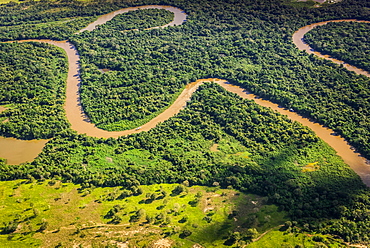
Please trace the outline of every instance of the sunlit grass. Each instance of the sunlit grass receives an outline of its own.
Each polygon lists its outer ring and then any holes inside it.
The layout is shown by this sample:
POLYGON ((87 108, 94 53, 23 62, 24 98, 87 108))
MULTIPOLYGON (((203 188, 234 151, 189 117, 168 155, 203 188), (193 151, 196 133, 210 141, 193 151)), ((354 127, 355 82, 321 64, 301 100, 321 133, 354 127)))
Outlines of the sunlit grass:
POLYGON ((183 186, 184 191, 178 194, 173 193, 178 184, 161 184, 149 186, 140 186, 143 194, 126 197, 120 197, 124 191, 121 187, 91 188, 82 189, 79 184, 63 183, 57 180, 41 182, 27 182, 18 180, 16 181, 0 182, 0 214, 2 218, 0 225, 0 232, 12 221, 18 222, 17 228, 13 233, 0 235, 1 244, 5 247, 38 247, 46 242, 55 246, 60 244, 70 248, 74 244, 87 245, 102 242, 124 242, 128 240, 134 244, 146 245, 169 235, 168 239, 180 245, 192 245, 197 243, 210 247, 221 247, 227 238, 229 231, 234 231, 236 227, 241 230, 255 225, 260 233, 274 226, 279 225, 286 221, 286 213, 278 210, 276 206, 266 204, 266 199, 256 195, 244 194, 234 190, 200 186, 187 187, 183 186), (116 214, 120 220, 116 223, 106 214, 116 206, 120 209, 116 214), (190 231, 191 235, 185 238, 180 235, 185 228, 190 231), (132 217, 140 210, 144 214, 133 222, 132 217), (255 223, 246 224, 252 215, 256 219, 255 223), (40 229, 43 222, 47 222, 47 227, 44 231, 40 229), (152 219, 148 222, 147 216, 152 219), (234 217, 229 217, 232 212, 234 217))
POLYGON ((280 227, 276 227, 267 233, 257 241, 252 243, 248 245, 248 248, 258 248, 262 247, 267 248, 276 248, 278 243, 280 247, 304 247, 308 248, 319 247, 329 247, 333 248, 342 247, 347 247, 342 241, 334 239, 334 238, 323 235, 315 235, 304 233, 291 233, 280 231, 279 230, 280 227), (313 238, 316 237, 317 239, 313 238))

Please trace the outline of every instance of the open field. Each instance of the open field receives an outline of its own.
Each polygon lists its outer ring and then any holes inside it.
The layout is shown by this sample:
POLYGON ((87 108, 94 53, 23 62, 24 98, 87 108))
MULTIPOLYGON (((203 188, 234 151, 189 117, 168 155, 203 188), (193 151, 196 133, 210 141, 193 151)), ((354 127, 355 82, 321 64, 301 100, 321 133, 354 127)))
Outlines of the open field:
POLYGON ((248 247, 276 247, 276 244, 281 244, 285 247, 293 247, 299 245, 303 247, 316 247, 320 244, 324 244, 330 247, 345 247, 343 242, 324 235, 308 233, 293 225, 287 229, 285 223, 289 223, 285 211, 279 211, 275 205, 267 204, 266 198, 255 195, 241 193, 231 189, 220 189, 216 187, 206 187, 200 186, 188 187, 177 184, 163 184, 148 186, 140 186, 139 192, 130 196, 130 191, 119 187, 105 188, 83 188, 77 185, 56 180, 41 182, 29 182, 18 180, 9 182, 0 182, 0 212, 2 218, 0 241, 3 247, 90 247, 113 247, 159 247, 159 243, 167 247, 193 247, 197 244, 203 247, 225 247, 235 245, 243 245, 252 242, 248 247), (254 229, 254 234, 248 237, 239 234, 247 232, 254 229), (5 234, 11 227, 15 231, 5 234))
POLYGON ((291 232, 284 232, 280 231, 278 226, 267 233, 256 242, 249 244, 247 248, 257 248, 261 247, 268 248, 275 248, 278 243, 282 247, 305 247, 309 248, 314 247, 330 247, 334 248, 341 247, 349 247, 345 243, 339 240, 334 239, 334 238, 322 235, 317 235, 305 233, 291 232))
POLYGON ((78 185, 53 180, 40 183, 22 181, 0 182, 0 212, 3 217, 1 226, 2 232, 0 236, 1 243, 7 247, 57 247, 71 247, 75 245, 83 245, 124 243, 141 247, 165 238, 169 243, 190 246, 198 243, 207 247, 219 247, 227 240, 229 231, 241 231, 250 228, 256 228, 259 234, 286 221, 286 213, 278 210, 276 206, 267 204, 265 198, 255 195, 247 195, 231 189, 223 189, 198 186, 188 187, 180 185, 164 184, 149 186, 140 186, 140 192, 130 196, 130 191, 119 187, 109 188, 82 188, 78 185), (13 227, 13 232, 9 231, 13 227))

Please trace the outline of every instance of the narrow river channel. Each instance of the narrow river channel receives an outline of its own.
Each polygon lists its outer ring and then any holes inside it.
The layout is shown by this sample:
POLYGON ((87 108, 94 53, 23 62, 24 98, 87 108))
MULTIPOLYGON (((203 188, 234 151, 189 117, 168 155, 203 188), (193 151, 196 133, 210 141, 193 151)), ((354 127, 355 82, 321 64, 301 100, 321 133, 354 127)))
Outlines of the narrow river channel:
MULTIPOLYGON (((62 48, 67 54, 69 66, 67 80, 65 109, 67 118, 71 125, 71 128, 75 130, 79 133, 84 133, 89 136, 102 138, 117 137, 149 130, 153 128, 159 123, 168 119, 175 115, 186 106, 186 102, 189 101, 192 95, 203 82, 215 82, 227 90, 236 94, 245 99, 253 100, 259 105, 270 108, 284 115, 291 119, 311 128, 316 134, 319 137, 331 146, 337 153, 361 178, 366 185, 370 187, 370 165, 366 163, 367 161, 352 149, 343 138, 333 135, 333 131, 298 115, 297 113, 288 111, 269 101, 260 99, 239 86, 233 85, 224 80, 214 78, 210 79, 200 79, 187 85, 183 91, 171 106, 159 115, 140 127, 130 130, 111 132, 100 129, 90 122, 83 110, 80 103, 79 87, 81 81, 79 71, 80 58, 76 49, 70 42, 66 41, 38 40, 25 40, 20 42, 29 42, 31 41, 51 44, 62 48)), ((14 139, 3 138, 0 144, 0 150, 6 152, 0 153, 0 157, 7 158, 9 164, 17 164, 34 159, 41 150, 46 141, 41 141, 32 143, 32 141, 23 147, 19 144, 12 143, 14 139), (26 146, 34 146, 35 148, 30 150, 38 152, 32 153, 25 152, 26 146), (9 158, 15 154, 20 157, 17 161, 9 158), (13 152, 13 147, 18 153, 13 152)), ((180 9, 169 6, 163 6, 149 5, 145 6, 122 9, 102 16, 79 32, 86 31, 90 31, 110 20, 116 15, 133 10, 155 8, 168 10, 174 13, 174 20, 162 27, 177 25, 181 25, 186 19, 186 14, 180 9)), ((326 25, 329 21, 308 25, 298 30, 293 36, 293 41, 299 49, 312 52, 310 47, 302 41, 303 35, 318 25, 326 25)), ((370 76, 370 74, 352 66, 345 64, 346 68, 362 75, 370 76)), ((333 59, 315 52, 315 54, 340 64, 345 62, 333 59)), ((342 20, 345 21, 355 21, 353 20, 342 20)))
POLYGON ((304 35, 308 32, 316 27, 325 25, 332 22, 351 22, 370 23, 370 21, 351 19, 344 19, 340 20, 332 20, 321 22, 316 23, 305 26, 296 31, 293 35, 292 40, 293 38, 293 43, 296 45, 299 50, 305 51, 310 54, 314 54, 319 57, 322 58, 329 60, 337 64, 342 64, 345 68, 358 74, 364 75, 368 77, 370 77, 370 73, 354 66, 352 66, 348 64, 343 61, 333 58, 328 55, 321 54, 321 53, 313 50, 308 44, 304 42, 304 35))

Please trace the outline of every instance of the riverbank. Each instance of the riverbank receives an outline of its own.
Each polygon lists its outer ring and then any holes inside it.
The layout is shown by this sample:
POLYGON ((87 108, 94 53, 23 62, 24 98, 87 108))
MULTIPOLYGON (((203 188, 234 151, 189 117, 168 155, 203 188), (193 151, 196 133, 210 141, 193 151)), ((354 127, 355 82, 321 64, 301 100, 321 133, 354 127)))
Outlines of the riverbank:
MULTIPOLYGON (((287 116, 291 119, 311 128, 318 136, 335 149, 338 154, 360 176, 366 185, 370 186, 370 167, 362 157, 354 151, 351 148, 343 138, 333 135, 334 131, 311 121, 297 114, 297 113, 282 109, 278 105, 268 101, 260 99, 256 96, 245 91, 244 89, 229 83, 225 80, 215 78, 201 79, 188 84, 173 104, 160 114, 145 124, 130 130, 111 132, 97 128, 89 119, 82 109, 79 91, 81 80, 79 71, 80 63, 80 58, 77 50, 74 45, 67 41, 39 40, 23 40, 17 42, 39 42, 46 43, 60 47, 66 52, 68 59, 69 66, 67 79, 66 100, 65 106, 66 116, 71 125, 71 128, 81 134, 99 138, 114 138, 150 130, 159 123, 167 120, 178 113, 182 109, 186 107, 186 103, 190 100, 192 95, 203 82, 215 82, 227 90, 237 94, 241 97, 246 99, 253 100, 258 104, 262 106, 271 108, 280 113, 287 116)), ((80 31, 90 31, 112 19, 116 15, 129 11, 145 8, 166 8, 174 13, 174 20, 170 23, 162 27, 178 25, 182 24, 186 19, 186 15, 181 9, 165 6, 148 5, 140 7, 122 9, 100 17, 97 20, 80 31)), ((330 21, 308 25, 298 30, 293 36, 293 42, 297 45, 298 49, 305 50, 310 52, 311 48, 301 40, 306 32, 319 25, 324 25, 330 21)), ((357 72, 358 68, 354 71, 362 75, 361 71, 357 72)), ((345 21, 354 21, 352 20, 342 20, 345 21)))

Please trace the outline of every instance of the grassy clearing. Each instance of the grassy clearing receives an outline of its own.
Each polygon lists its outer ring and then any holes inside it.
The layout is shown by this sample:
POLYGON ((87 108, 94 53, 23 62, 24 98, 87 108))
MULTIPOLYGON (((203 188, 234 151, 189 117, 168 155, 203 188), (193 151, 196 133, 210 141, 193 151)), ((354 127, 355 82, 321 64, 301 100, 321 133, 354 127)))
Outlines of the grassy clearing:
POLYGON ((39 12, 39 14, 55 13, 65 11, 71 11, 71 8, 65 7, 61 8, 55 8, 49 9, 39 12))
POLYGON ((162 243, 170 244, 174 247, 190 247, 197 244, 207 247, 222 247, 229 246, 230 234, 234 232, 245 233, 248 229, 255 228, 261 237, 258 241, 251 243, 249 247, 276 247, 277 243, 284 247, 294 247, 298 245, 305 247, 316 247, 321 243, 331 247, 343 247, 343 243, 326 236, 302 233, 296 228, 289 231, 279 231, 280 226, 286 221, 286 213, 278 210, 277 206, 267 204, 266 198, 255 195, 241 193, 231 189, 220 189, 216 187, 206 187, 200 186, 188 187, 177 184, 163 184, 148 186, 140 186, 141 192, 135 195, 130 195, 128 190, 119 187, 105 188, 82 188, 78 185, 63 183, 57 180, 41 182, 27 182, 20 180, 16 181, 0 182, 0 214, 2 218, 0 241, 3 247, 63 247, 101 245, 126 245, 140 247, 162 243), (5 234, 11 223, 17 223, 13 232, 5 234))
MULTIPOLYGON (((82 162, 87 170, 95 172, 108 167, 129 167, 136 170, 146 170, 152 168, 169 168, 173 166, 170 162, 158 154, 144 149, 136 149, 132 147, 102 144, 98 146, 77 147, 70 155, 72 164, 80 164, 82 162)), ((189 160, 203 156, 203 152, 210 149, 213 144, 201 137, 196 137, 194 134, 194 140, 189 141, 180 138, 176 139, 170 139, 166 140, 166 145, 170 154, 180 154, 185 158, 189 158, 189 160), (191 147, 191 149, 185 152, 182 147, 191 147)), ((222 162, 231 164, 235 161, 247 162, 251 161, 250 157, 251 153, 246 151, 248 149, 231 136, 225 135, 224 139, 221 139, 217 147, 217 158, 222 162)))
POLYGON ((23 1, 15 0, 0 0, 0 4, 5 4, 10 2, 19 3, 23 1))
POLYGON ((246 152, 246 148, 238 141, 234 138, 230 136, 228 139, 222 139, 219 143, 218 150, 230 155, 235 154, 241 154, 246 152))
POLYGON ((320 169, 320 165, 318 165, 318 162, 312 162, 314 163, 310 163, 306 165, 303 167, 302 168, 302 172, 309 172, 316 171, 320 169))
POLYGON ((220 140, 219 143, 213 143, 209 150, 213 152, 217 152, 226 159, 231 157, 229 156, 232 156, 239 157, 247 159, 250 157, 251 153, 247 151, 246 152, 246 147, 232 137, 231 136, 220 140))
POLYGON ((179 247, 193 245, 197 243, 207 247, 219 247, 223 245, 228 236, 229 231, 242 231, 248 228, 254 227, 261 233, 270 228, 286 221, 285 212, 279 212, 276 206, 266 204, 266 199, 260 196, 243 194, 231 189, 223 189, 198 186, 190 187, 171 184, 164 184, 148 186, 140 186, 141 194, 124 197, 127 190, 118 187, 110 188, 87 188, 83 189, 76 185, 55 180, 38 183, 38 182, 14 181, 0 182, 0 213, 2 217, 0 241, 4 247, 54 247, 58 245, 62 247, 72 247, 73 245, 120 244, 134 245, 140 247, 157 242, 167 242, 179 247), (10 227, 15 223, 13 232, 5 234, 5 230, 10 227))
POLYGON ((304 233, 291 233, 279 231, 280 227, 276 227, 267 233, 260 239, 256 242, 249 244, 247 248, 258 248, 262 247, 267 248, 276 248, 278 243, 280 247, 303 247, 307 248, 314 247, 331 247, 335 248, 340 247, 347 247, 343 242, 327 236, 321 235, 312 235, 304 233))

